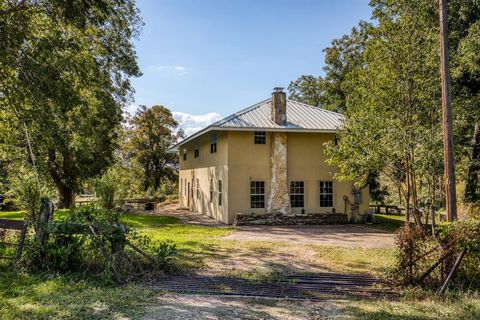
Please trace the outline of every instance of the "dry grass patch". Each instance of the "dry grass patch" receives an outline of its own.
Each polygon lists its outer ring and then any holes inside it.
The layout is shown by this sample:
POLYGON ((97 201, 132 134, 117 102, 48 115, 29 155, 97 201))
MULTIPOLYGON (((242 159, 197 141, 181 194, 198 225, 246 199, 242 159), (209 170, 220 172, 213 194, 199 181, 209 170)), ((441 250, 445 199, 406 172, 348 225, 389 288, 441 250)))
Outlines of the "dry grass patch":
POLYGON ((331 271, 349 273, 367 273, 379 276, 384 275, 394 268, 395 260, 395 249, 367 248, 346 248, 334 246, 312 246, 316 253, 320 263, 331 271))

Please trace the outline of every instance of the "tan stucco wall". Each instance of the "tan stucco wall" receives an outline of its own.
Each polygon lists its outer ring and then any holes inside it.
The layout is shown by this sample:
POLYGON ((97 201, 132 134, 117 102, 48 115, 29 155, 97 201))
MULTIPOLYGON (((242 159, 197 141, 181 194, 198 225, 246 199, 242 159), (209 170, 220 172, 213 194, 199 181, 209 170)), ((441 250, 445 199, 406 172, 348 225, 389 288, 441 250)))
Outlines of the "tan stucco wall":
POLYGON ((188 208, 193 211, 205 214, 225 223, 229 223, 228 218, 228 165, 228 147, 227 132, 217 132, 217 153, 210 153, 210 134, 206 134, 191 142, 185 146, 187 150, 187 160, 183 162, 182 147, 179 155, 180 159, 179 184, 179 196, 180 206, 188 208), (222 205, 220 206, 218 202, 219 197, 218 180, 222 180, 222 205), (213 202, 210 202, 210 179, 213 179, 214 193, 213 202), (199 145, 199 158, 194 158, 194 147, 199 145), (200 185, 199 191, 197 196, 197 178, 200 185), (190 183, 190 190, 188 190, 188 183, 190 183), (188 193, 190 191, 190 200, 188 193))
POLYGON ((241 212, 246 212, 265 213, 267 209, 258 209, 250 208, 250 181, 254 181, 258 180, 265 181, 265 205, 266 203, 270 188, 270 161, 271 133, 267 132, 266 140, 266 144, 254 144, 253 132, 247 131, 230 131, 228 136, 229 144, 229 165, 229 180, 234 182, 229 190, 229 221, 233 222, 236 213, 241 212))
MULTIPOLYGON (((217 136, 217 154, 210 154, 210 135, 206 134, 195 141, 189 142, 187 146, 187 161, 183 161, 180 153, 180 179, 191 183, 194 178, 194 194, 190 204, 190 209, 199 212, 204 213, 226 223, 232 223, 236 213, 266 213, 266 209, 250 209, 250 181, 255 180, 265 181, 265 203, 270 190, 270 165, 271 133, 267 132, 267 143, 263 145, 253 144, 253 131, 218 131, 217 136), (217 199, 218 178, 223 180, 223 207, 218 207, 217 199), (215 200, 212 205, 209 201, 209 180, 214 177, 215 193, 215 200), (200 144, 200 158, 194 158, 193 149, 196 144, 200 144), (196 192, 196 178, 200 181, 201 196, 197 199, 196 192)), ((344 194, 353 203, 352 182, 337 182, 333 178, 335 168, 325 164, 324 143, 334 138, 334 134, 318 133, 288 133, 287 146, 287 173, 288 185, 293 181, 304 181, 305 187, 305 211, 315 213, 331 212, 332 208, 321 208, 319 202, 319 181, 333 181, 334 205, 336 212, 345 212, 344 194)), ((368 208, 368 187, 362 190, 362 200, 359 211, 362 215, 368 208)), ((187 207, 187 196, 182 189, 180 199, 181 206, 187 207)), ((347 204, 347 213, 351 219, 351 207, 347 204)), ((292 212, 300 212, 301 208, 292 208, 292 212)))
MULTIPOLYGON (((334 192, 333 207, 338 212, 345 213, 345 202, 342 197, 346 195, 351 203, 355 202, 352 193, 353 182, 342 182, 336 181, 333 177, 337 169, 326 164, 327 157, 324 152, 324 144, 334 139, 334 134, 318 133, 288 133, 288 177, 289 181, 305 181, 305 202, 306 206, 305 211, 318 213, 331 212, 332 208, 321 208, 319 202, 319 181, 333 181, 333 194, 334 192)), ((365 213, 369 206, 368 187, 362 190, 362 201, 359 209, 361 214, 365 213)), ((351 207, 347 203, 347 212, 352 219, 351 212, 351 207)), ((301 208, 292 208, 293 211, 299 212, 301 208)))

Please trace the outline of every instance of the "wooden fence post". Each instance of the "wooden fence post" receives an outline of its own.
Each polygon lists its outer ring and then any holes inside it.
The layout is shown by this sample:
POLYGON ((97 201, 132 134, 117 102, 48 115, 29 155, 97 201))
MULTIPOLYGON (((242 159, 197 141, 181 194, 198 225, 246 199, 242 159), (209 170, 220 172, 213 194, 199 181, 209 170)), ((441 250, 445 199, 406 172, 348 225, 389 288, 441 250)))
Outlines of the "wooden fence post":
POLYGON ((48 238, 48 233, 46 229, 49 222, 53 220, 53 213, 54 207, 52 202, 47 198, 41 198, 40 214, 39 219, 36 223, 36 233, 35 237, 36 241, 41 243, 45 242, 48 238))

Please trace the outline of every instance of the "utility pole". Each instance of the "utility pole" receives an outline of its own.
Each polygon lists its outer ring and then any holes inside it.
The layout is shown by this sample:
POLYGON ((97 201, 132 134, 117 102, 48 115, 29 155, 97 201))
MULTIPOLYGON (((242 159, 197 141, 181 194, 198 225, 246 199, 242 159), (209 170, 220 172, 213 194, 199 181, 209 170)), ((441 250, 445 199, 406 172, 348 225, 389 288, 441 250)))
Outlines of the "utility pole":
POLYGON ((447 221, 453 221, 457 219, 456 197, 455 178, 453 148, 452 117, 451 108, 450 85, 450 80, 448 59, 448 33, 446 0, 438 0, 439 6, 440 32, 440 68, 442 87, 442 109, 443 131, 444 161, 445 192, 446 196, 447 221))

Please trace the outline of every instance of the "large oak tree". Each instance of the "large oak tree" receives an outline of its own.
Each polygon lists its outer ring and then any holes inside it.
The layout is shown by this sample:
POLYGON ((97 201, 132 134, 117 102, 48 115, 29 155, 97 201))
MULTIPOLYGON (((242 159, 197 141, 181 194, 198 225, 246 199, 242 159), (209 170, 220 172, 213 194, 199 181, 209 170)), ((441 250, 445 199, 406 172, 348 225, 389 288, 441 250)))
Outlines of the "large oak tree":
POLYGON ((0 101, 0 126, 7 127, 15 134, 0 137, 3 142, 26 148, 25 132, 30 135, 33 157, 29 161, 36 161, 41 174, 47 175, 56 186, 60 197, 60 207, 70 207, 82 182, 103 172, 112 161, 116 131, 122 120, 122 107, 130 98, 132 90, 128 77, 140 75, 132 40, 138 34, 141 23, 134 0, 130 0, 14 1, 0 1, 0 101))

